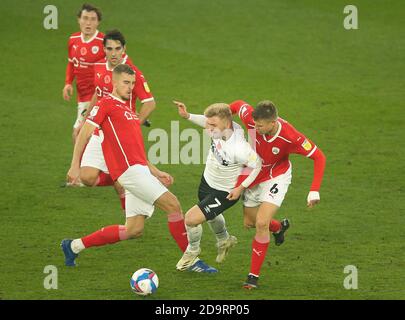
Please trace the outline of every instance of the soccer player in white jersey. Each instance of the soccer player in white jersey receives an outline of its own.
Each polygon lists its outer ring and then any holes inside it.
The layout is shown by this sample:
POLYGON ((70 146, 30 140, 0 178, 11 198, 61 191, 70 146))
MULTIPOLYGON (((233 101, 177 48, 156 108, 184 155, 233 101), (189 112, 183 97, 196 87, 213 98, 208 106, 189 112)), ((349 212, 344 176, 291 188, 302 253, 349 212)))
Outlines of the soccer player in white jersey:
POLYGON ((207 161, 198 191, 199 203, 191 208, 185 215, 186 230, 189 244, 186 250, 176 266, 178 270, 187 270, 198 271, 198 264, 195 270, 191 268, 201 252, 200 243, 202 235, 202 223, 208 221, 210 227, 216 235, 218 252, 216 260, 219 264, 224 261, 229 249, 237 243, 237 239, 228 233, 222 213, 237 202, 241 194, 255 179, 261 170, 261 160, 256 153, 245 139, 243 130, 240 125, 232 121, 232 114, 228 105, 223 103, 217 103, 210 106, 205 110, 204 115, 197 115, 188 113, 186 107, 183 103, 174 101, 178 109, 180 116, 196 124, 206 128, 206 131, 212 139, 207 161), (238 177, 244 170, 248 171, 248 176, 241 185, 235 188, 238 177))

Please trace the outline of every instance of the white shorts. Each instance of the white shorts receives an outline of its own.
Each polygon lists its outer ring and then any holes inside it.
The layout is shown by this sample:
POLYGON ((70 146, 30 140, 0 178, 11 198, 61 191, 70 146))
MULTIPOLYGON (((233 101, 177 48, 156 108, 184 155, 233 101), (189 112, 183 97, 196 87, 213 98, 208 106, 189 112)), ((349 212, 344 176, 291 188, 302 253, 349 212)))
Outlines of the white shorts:
POLYGON ((126 203, 125 201, 126 211, 126 217, 131 217, 139 215, 144 215, 150 218, 154 211, 154 204, 157 199, 168 190, 156 177, 152 175, 148 167, 143 165, 133 165, 126 170, 117 180, 125 189, 126 203))
MULTIPOLYGON (((106 163, 104 157, 101 144, 102 142, 102 137, 96 135, 92 135, 86 147, 82 157, 81 163, 81 167, 91 167, 96 168, 108 174, 109 174, 106 163)), ((102 135, 102 133, 100 130, 100 135, 102 135)))
POLYGON ((261 183, 257 185, 250 189, 245 189, 243 196, 243 205, 246 207, 255 207, 259 206, 263 202, 268 202, 280 207, 284 199, 287 192, 292 179, 292 171, 291 165, 287 172, 274 178, 261 183))
POLYGON ((77 118, 74 124, 73 128, 75 129, 79 128, 84 121, 85 120, 84 115, 88 108, 90 103, 90 101, 86 101, 88 102, 79 102, 77 108, 77 118))

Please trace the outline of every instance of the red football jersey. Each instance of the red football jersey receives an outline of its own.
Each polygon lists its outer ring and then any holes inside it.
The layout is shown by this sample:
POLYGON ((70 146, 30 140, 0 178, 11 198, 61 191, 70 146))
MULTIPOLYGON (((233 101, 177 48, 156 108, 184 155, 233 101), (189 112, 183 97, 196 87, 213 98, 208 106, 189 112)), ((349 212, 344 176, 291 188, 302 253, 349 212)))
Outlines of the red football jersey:
MULTIPOLYGON (((274 136, 258 134, 255 129, 255 124, 252 115, 254 108, 246 102, 239 100, 229 105, 233 113, 237 113, 247 129, 252 142, 255 142, 256 153, 263 159, 263 166, 262 170, 250 187, 278 176, 284 173, 290 168, 291 164, 289 160, 289 154, 300 154, 307 157, 311 157, 315 154, 317 147, 312 141, 307 138, 284 119, 280 118, 277 119, 279 126, 277 131, 274 136)), ((314 181, 311 190, 317 191, 321 185, 318 176, 314 181)), ((321 180, 323 173, 323 168, 320 177, 321 180)))
MULTIPOLYGON (((112 73, 113 69, 109 69, 106 59, 104 59, 94 64, 94 82, 98 101, 103 97, 110 94, 113 90, 112 77, 112 73)), ((134 88, 132 93, 131 102, 131 106, 136 112, 136 100, 139 99, 143 103, 154 100, 153 96, 150 90, 145 78, 140 70, 135 66, 133 64, 130 58, 125 54, 123 57, 122 63, 130 66, 135 72, 136 79, 134 88)))
POLYGON ((103 48, 103 40, 104 34, 98 31, 95 34, 90 40, 85 41, 81 32, 78 32, 71 35, 68 42, 68 63, 66 71, 66 75, 65 84, 71 84, 75 78, 76 80, 77 96, 78 101, 81 102, 90 101, 94 93, 95 88, 94 85, 94 63, 104 58, 105 54, 103 48))
POLYGON ((132 108, 130 108, 129 102, 120 99, 112 95, 109 95, 102 98, 92 109, 86 121, 102 130, 103 134, 102 148, 107 167, 113 180, 117 180, 129 167, 136 164, 147 165, 147 161, 140 123, 139 119, 132 108))

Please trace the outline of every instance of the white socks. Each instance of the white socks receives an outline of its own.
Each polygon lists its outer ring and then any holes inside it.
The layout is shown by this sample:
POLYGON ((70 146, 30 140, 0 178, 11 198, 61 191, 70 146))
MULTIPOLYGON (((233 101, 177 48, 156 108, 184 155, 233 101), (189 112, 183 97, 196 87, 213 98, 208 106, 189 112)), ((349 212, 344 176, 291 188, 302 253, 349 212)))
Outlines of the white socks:
POLYGON ((203 229, 201 223, 200 225, 193 227, 187 226, 186 224, 187 235, 188 241, 189 243, 186 251, 195 252, 199 251, 200 249, 200 244, 202 236, 202 233, 203 229))
POLYGON ((79 238, 80 239, 76 239, 71 242, 71 248, 74 253, 77 254, 83 250, 85 249, 85 247, 81 239, 79 238))
POLYGON ((229 238, 229 234, 226 228, 224 216, 220 214, 212 220, 208 221, 210 228, 215 234, 218 243, 226 240, 229 238))

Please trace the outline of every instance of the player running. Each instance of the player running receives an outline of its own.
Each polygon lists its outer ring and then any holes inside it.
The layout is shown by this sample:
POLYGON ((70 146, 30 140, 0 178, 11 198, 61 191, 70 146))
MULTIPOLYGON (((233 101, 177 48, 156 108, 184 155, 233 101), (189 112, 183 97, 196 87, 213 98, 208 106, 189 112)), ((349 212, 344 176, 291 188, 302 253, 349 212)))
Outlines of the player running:
MULTIPOLYGON (((94 69, 94 76, 95 92, 90 104, 92 106, 102 98, 109 95, 113 91, 112 78, 112 71, 117 65, 126 64, 130 66, 135 72, 135 86, 131 94, 131 98, 129 101, 131 109, 136 113, 136 102, 138 98, 142 105, 139 115, 140 122, 143 123, 156 107, 155 101, 144 76, 140 70, 134 65, 126 53, 126 41, 122 33, 117 30, 113 30, 105 34, 103 41, 103 49, 106 55, 106 59, 95 64, 94 69)), ((114 185, 117 192, 120 198, 122 208, 125 209, 125 192, 118 182, 114 183, 109 174, 104 158, 101 145, 103 133, 96 128, 86 148, 81 162, 80 177, 80 181, 88 186, 105 186, 114 185)), ((70 182, 75 184, 76 182, 70 182)))
POLYGON ((322 151, 312 142, 285 120, 279 117, 276 106, 270 101, 262 101, 254 108, 246 102, 240 100, 233 102, 230 106, 233 114, 238 114, 248 131, 252 141, 255 141, 256 151, 263 161, 262 170, 255 180, 245 192, 243 197, 244 215, 244 224, 248 227, 256 227, 256 234, 253 240, 250 272, 244 285, 248 289, 256 288, 262 264, 265 258, 270 239, 269 234, 270 230, 275 236, 277 246, 284 241, 284 234, 290 224, 285 219, 282 223, 273 219, 284 199, 292 179, 292 166, 289 160, 289 154, 299 154, 314 160, 314 178, 307 199, 307 207, 312 207, 320 201, 320 196, 319 192, 324 171, 326 159, 322 151))
POLYGON ((216 260, 219 264, 224 261, 229 249, 237 243, 237 239, 228 233, 222 213, 236 203, 244 189, 252 183, 261 170, 261 160, 256 153, 245 139, 243 130, 240 125, 232 121, 232 114, 228 105, 223 103, 217 103, 210 106, 205 110, 204 115, 197 115, 188 113, 186 107, 183 103, 174 101, 178 108, 180 116, 206 129, 212 140, 204 172, 200 183, 198 195, 199 203, 190 209, 185 216, 186 229, 189 243, 187 249, 175 267, 179 270, 184 270, 193 265, 201 252, 200 245, 202 234, 202 223, 208 221, 210 227, 216 235, 218 252, 216 260), (242 171, 248 171, 249 175, 238 187, 234 188, 238 178, 242 171))
POLYGON ((94 79, 94 63, 102 59, 105 55, 103 49, 103 33, 99 32, 97 29, 102 18, 102 14, 99 9, 89 4, 84 4, 77 15, 80 31, 71 35, 68 42, 68 62, 66 70, 65 83, 63 90, 63 98, 68 102, 73 94, 73 88, 72 84, 75 79, 76 81, 77 99, 78 103, 77 110, 77 118, 73 127, 72 139, 74 144, 78 133, 82 124, 85 119, 83 115, 89 107, 89 103, 95 90, 93 81, 94 79))
MULTIPOLYGON (((139 118, 131 107, 129 102, 135 82, 135 71, 125 64, 121 64, 113 69, 113 92, 99 101, 92 109, 78 136, 75 146, 71 167, 68 174, 72 180, 77 179, 80 169, 80 157, 87 142, 96 128, 102 129, 104 137, 102 147, 108 170, 113 180, 118 182, 126 189, 126 224, 107 226, 87 236, 73 240, 65 239, 61 244, 65 257, 65 266, 75 266, 75 259, 82 250, 95 246, 101 246, 141 236, 144 228, 145 219, 151 217, 156 206, 168 213, 168 224, 170 232, 180 248, 184 253, 188 244, 181 206, 177 199, 166 187, 172 183, 173 179, 170 175, 159 170, 147 161, 139 118)), ((196 262, 200 268, 210 268, 200 260, 196 262)))

